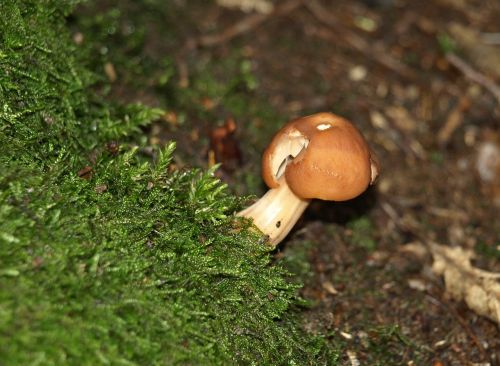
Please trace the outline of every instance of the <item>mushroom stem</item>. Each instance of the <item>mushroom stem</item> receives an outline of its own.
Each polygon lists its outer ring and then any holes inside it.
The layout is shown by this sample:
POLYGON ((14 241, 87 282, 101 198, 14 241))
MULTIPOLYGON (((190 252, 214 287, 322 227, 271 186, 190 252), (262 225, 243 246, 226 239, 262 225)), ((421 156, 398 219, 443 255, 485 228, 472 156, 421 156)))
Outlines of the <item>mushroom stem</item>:
POLYGON ((311 200, 301 198, 294 194, 287 184, 285 179, 280 179, 279 187, 271 189, 255 203, 247 208, 236 214, 242 216, 253 219, 254 224, 265 234, 269 237, 269 243, 273 246, 277 245, 288 234, 309 204, 311 200))

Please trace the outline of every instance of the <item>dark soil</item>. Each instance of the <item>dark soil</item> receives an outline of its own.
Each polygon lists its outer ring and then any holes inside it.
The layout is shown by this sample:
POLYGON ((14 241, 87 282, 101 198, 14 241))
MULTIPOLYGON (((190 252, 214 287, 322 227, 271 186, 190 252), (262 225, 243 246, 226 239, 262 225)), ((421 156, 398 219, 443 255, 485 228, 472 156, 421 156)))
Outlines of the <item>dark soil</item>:
MULTIPOLYGON (((215 162, 223 163, 218 173, 240 194, 261 194, 264 189, 258 178, 260 154, 275 130, 289 119, 321 111, 331 111, 350 119, 359 127, 379 157, 383 171, 377 185, 355 200, 344 203, 314 202, 292 234, 276 250, 276 259, 285 261, 305 284, 301 294, 312 303, 305 316, 306 328, 326 335, 343 348, 342 364, 355 365, 357 360, 365 365, 495 365, 500 363, 500 334, 495 323, 472 312, 465 304, 448 298, 442 279, 431 272, 431 255, 418 255, 412 249, 414 244, 432 240, 442 244, 474 249, 477 255, 474 265, 495 272, 500 271, 499 171, 493 180, 484 180, 478 168, 481 150, 485 144, 500 145, 499 103, 488 90, 471 81, 446 58, 445 52, 452 51, 492 81, 499 78, 482 63, 478 51, 452 30, 452 23, 459 23, 466 31, 493 35, 499 32, 500 2, 495 0, 383 1, 356 1, 338 0, 320 2, 329 15, 325 18, 302 5, 287 13, 270 15, 259 25, 231 39, 220 38, 215 45, 205 46, 199 42, 203 35, 223 35, 226 30, 252 15, 206 2, 176 1, 170 12, 176 30, 162 42, 162 32, 153 22, 146 38, 146 48, 152 55, 170 54, 176 62, 176 82, 184 83, 215 63, 215 79, 223 84, 231 79, 223 69, 236 53, 245 59, 257 84, 250 95, 276 112, 252 116, 243 114, 253 110, 231 106, 227 98, 222 101, 215 99, 208 88, 197 106, 203 113, 189 112, 184 125, 176 125, 180 112, 175 110, 149 132, 157 144, 172 138, 178 142, 179 164, 206 166, 215 162), (236 131, 219 141, 213 132, 230 117, 234 117, 236 131), (460 122, 448 130, 454 118, 460 122), (297 267, 297 258, 306 262, 297 267), (387 65, 387 57, 396 63, 387 65)), ((163 91, 138 96, 116 88, 117 97, 162 104, 168 93, 163 91)))

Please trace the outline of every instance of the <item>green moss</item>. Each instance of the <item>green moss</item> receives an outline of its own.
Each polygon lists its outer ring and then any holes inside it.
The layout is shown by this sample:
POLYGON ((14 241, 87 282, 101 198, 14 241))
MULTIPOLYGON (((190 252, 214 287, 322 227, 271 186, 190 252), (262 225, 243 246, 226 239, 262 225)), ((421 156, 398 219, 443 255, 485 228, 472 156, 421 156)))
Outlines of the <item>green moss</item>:
POLYGON ((481 256, 485 257, 486 258, 492 258, 498 260, 500 260, 500 243, 493 243, 493 245, 488 245, 487 243, 483 242, 478 242, 474 248, 475 252, 481 256))
POLYGON ((447 34, 445 33, 440 33, 437 37, 437 42, 441 52, 445 54, 452 53, 456 52, 458 47, 455 40, 447 34))
POLYGON ((231 214, 241 205, 213 175, 213 171, 176 170, 170 165, 175 145, 171 142, 162 151, 155 151, 153 162, 136 147, 139 129, 158 117, 163 111, 138 105, 113 105, 94 90, 98 82, 106 89, 104 81, 91 70, 99 71, 99 65, 88 61, 92 47, 79 47, 70 40, 65 21, 75 2, 57 0, 5 0, 0 3, 0 213, 0 359, 7 364, 208 364, 319 364, 333 359, 321 338, 305 334, 296 318, 297 286, 287 282, 288 273, 279 266, 271 265, 267 251, 247 228, 247 223, 235 220, 231 214))
POLYGON ((297 281, 306 282, 312 278, 314 271, 312 270, 309 255, 314 243, 307 241, 302 241, 298 242, 294 242, 287 250, 284 254, 283 258, 280 259, 280 263, 289 271, 296 276, 292 280, 297 281))
POLYGON ((445 161, 445 156, 439 151, 432 151, 430 155, 430 159, 434 164, 442 167, 445 161))
POLYGON ((400 363, 402 359, 409 358, 418 364, 423 356, 428 350, 421 348, 404 335, 401 329, 398 325, 385 325, 372 328, 365 337, 361 342, 368 352, 368 363, 374 365, 387 365, 400 363))
POLYGON ((235 119, 237 126, 237 139, 243 153, 243 167, 233 173, 234 182, 230 189, 238 194, 263 194, 264 188, 260 174, 260 160, 263 150, 274 133, 286 121, 286 117, 280 115, 271 107, 268 98, 258 88, 258 78, 254 75, 252 61, 245 56, 245 50, 233 46, 222 55, 201 50, 183 53, 179 51, 199 25, 194 23, 197 12, 202 13, 206 11, 207 3, 202 1, 190 1, 188 7, 158 0, 143 2, 127 0, 107 0, 105 10, 98 10, 100 4, 94 3, 79 8, 79 12, 88 16, 73 19, 72 27, 74 32, 81 32, 90 48, 95 68, 101 70, 106 62, 112 62, 119 77, 110 90, 126 90, 130 94, 149 100, 176 115, 176 126, 167 125, 164 121, 157 124, 163 135, 175 135, 179 140, 176 156, 181 163, 193 166, 203 166, 206 162, 206 152, 209 147, 208 135, 210 130, 223 124, 225 119, 230 116, 235 119), (179 58, 188 70, 189 88, 179 88, 179 58), (198 138, 191 139, 188 134, 196 129, 198 138), (206 101, 213 105, 207 108, 206 101), (193 150, 200 151, 194 155, 193 150), (179 57, 173 58, 172 53, 179 57))
POLYGON ((374 251, 376 248, 376 243, 374 239, 373 231, 373 227, 372 223, 368 217, 362 216, 348 223, 348 228, 352 230, 351 235, 351 239, 352 243, 369 251, 374 251))

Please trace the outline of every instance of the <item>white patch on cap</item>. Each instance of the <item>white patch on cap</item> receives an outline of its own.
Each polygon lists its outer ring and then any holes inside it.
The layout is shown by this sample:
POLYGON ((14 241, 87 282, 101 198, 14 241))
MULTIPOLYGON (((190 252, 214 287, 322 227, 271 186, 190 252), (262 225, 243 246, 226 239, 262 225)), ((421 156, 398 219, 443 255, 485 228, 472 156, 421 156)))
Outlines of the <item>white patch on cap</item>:
POLYGON ((328 123, 324 123, 317 125, 316 128, 321 131, 326 130, 332 127, 332 125, 328 123))

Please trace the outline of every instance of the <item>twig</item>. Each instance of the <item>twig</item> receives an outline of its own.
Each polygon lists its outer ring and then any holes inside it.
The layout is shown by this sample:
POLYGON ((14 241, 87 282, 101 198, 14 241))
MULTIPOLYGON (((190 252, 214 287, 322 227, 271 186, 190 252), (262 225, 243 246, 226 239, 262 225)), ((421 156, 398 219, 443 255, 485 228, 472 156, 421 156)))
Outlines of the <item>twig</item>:
MULTIPOLYGON (((347 29, 338 22, 334 15, 330 13, 316 0, 289 0, 277 6, 270 14, 253 14, 246 17, 222 31, 218 33, 202 36, 196 39, 189 40, 186 44, 177 60, 177 63, 181 70, 180 84, 185 88, 188 84, 188 70, 183 60, 185 55, 196 47, 213 47, 228 42, 234 38, 250 31, 254 29, 267 20, 277 16, 283 16, 304 5, 308 8, 311 13, 322 23, 328 26, 342 31, 342 38, 352 48, 373 59, 380 64, 404 77, 411 79, 415 79, 416 75, 413 70, 392 57, 380 46, 370 44, 355 33, 347 29)), ((328 31, 328 38, 334 38, 335 32, 328 31)))
MULTIPOLYGON (((305 2, 305 5, 310 12, 322 23, 329 27, 333 28, 340 32, 341 37, 354 49, 370 58, 373 58, 376 62, 406 78, 411 79, 416 79, 416 73, 410 68, 388 54, 384 49, 379 46, 373 45, 364 40, 364 39, 340 24, 335 15, 323 7, 319 1, 315 0, 310 0, 305 2)), ((331 31, 326 31, 322 33, 333 38, 338 34, 331 31)))
POLYGON ((500 33, 498 32, 496 33, 482 33, 480 36, 483 42, 490 45, 500 45, 500 33))
POLYGON ((487 359, 488 357, 484 348, 484 347, 477 337, 477 336, 466 321, 461 317, 457 311, 454 306, 447 301, 438 299, 431 294, 427 291, 426 294, 428 297, 432 299, 444 309, 444 311, 450 312, 452 315, 458 322, 467 334, 474 344, 480 353, 483 359, 487 359))
POLYGON ((466 63, 467 62, 455 54, 450 53, 446 55, 446 58, 450 64, 451 64, 464 74, 467 78, 483 87, 493 94, 499 104, 500 104, 500 87, 492 80, 488 78, 475 69, 471 66, 466 63))
POLYGON ((175 59, 179 76, 178 86, 181 88, 187 88, 189 85, 189 72, 187 64, 185 60, 185 57, 187 53, 186 51, 181 51, 180 53, 175 59))
MULTIPOLYGON (((381 205, 382 210, 386 213, 389 218, 393 220, 398 229, 409 232, 413 235, 427 248, 428 252, 432 253, 432 247, 437 245, 433 241, 428 238, 417 231, 417 228, 402 222, 399 218, 400 216, 394 208, 389 203, 385 202, 381 205)), ((476 335, 469 325, 458 313, 452 304, 438 299, 433 296, 426 290, 426 295, 452 314, 473 342, 483 358, 487 357, 484 347, 478 339, 476 335)))
POLYGON ((210 47, 219 45, 229 41, 236 37, 252 30, 271 17, 284 15, 292 11, 302 5, 304 0, 290 0, 274 8, 274 10, 270 13, 266 14, 253 14, 246 17, 222 31, 218 33, 202 36, 198 38, 188 40, 182 48, 176 58, 176 62, 179 73, 179 79, 178 83, 180 87, 185 88, 189 86, 189 70, 185 60, 188 54, 197 47, 210 47))
POLYGON ((276 7, 275 10, 268 14, 253 14, 246 17, 219 33, 203 36, 196 40, 196 45, 203 47, 210 47, 224 43, 230 40, 255 28, 266 20, 276 16, 284 15, 294 10, 303 4, 303 0, 290 0, 276 7))
POLYGON ((470 101, 466 96, 462 96, 460 100, 453 108, 448 115, 445 123, 440 129, 437 134, 437 138, 438 142, 441 146, 445 146, 449 141, 451 137, 455 131, 463 122, 463 115, 466 110, 470 107, 470 101))

